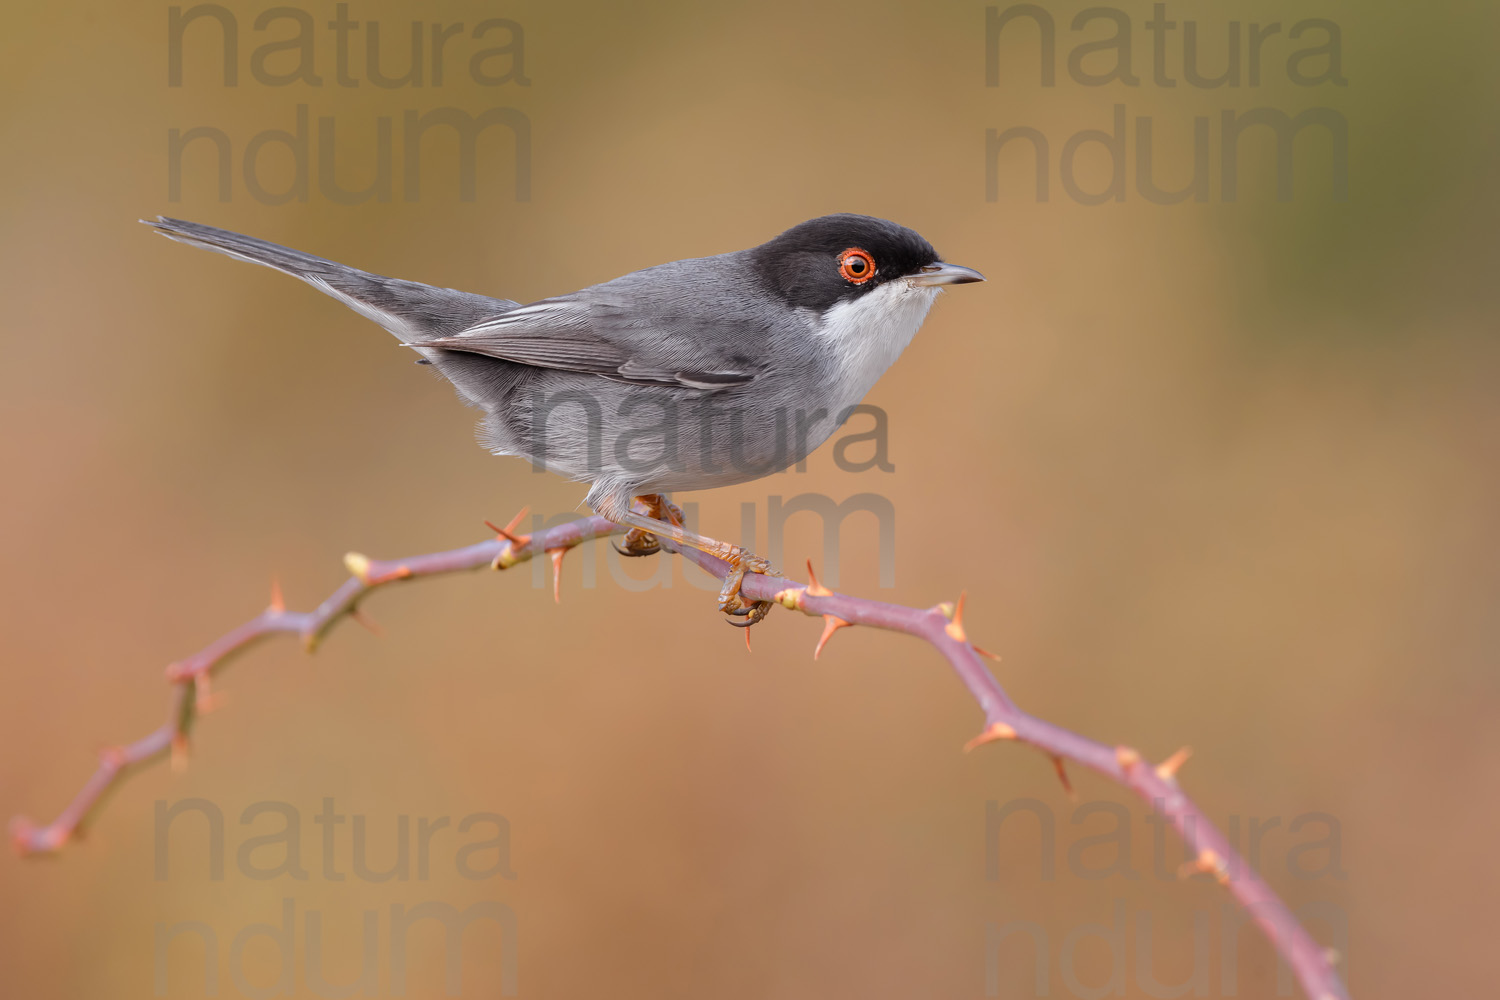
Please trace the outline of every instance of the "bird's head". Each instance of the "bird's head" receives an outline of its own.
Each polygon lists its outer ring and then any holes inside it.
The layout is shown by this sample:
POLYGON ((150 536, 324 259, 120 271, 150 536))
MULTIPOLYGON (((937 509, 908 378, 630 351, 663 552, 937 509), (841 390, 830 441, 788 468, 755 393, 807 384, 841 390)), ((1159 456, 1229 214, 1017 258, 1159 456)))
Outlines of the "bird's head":
POLYGON ((920 290, 928 302, 943 286, 986 280, 978 271, 943 262, 930 243, 916 232, 883 219, 853 214, 834 214, 803 222, 749 252, 767 287, 795 308, 806 308, 823 315, 839 304, 851 304, 871 297, 894 304, 909 292, 920 290))

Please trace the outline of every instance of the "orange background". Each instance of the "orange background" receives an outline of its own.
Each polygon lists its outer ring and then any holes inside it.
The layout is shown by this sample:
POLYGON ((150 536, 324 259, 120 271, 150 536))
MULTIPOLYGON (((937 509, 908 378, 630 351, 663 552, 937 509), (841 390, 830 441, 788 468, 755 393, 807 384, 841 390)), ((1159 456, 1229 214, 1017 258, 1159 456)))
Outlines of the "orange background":
MULTIPOLYGON (((1170 7, 1199 25, 1206 67, 1222 65, 1227 23, 1327 17, 1341 25, 1346 87, 1289 84, 1273 41, 1260 88, 1153 87, 1145 4, 1129 4, 1142 87, 1106 86, 1038 86, 1034 34, 1006 32, 999 87, 986 88, 983 4, 731 5, 353 4, 350 17, 381 23, 393 69, 413 18, 521 23, 529 86, 477 87, 455 60, 441 88, 336 87, 328 31, 318 28, 319 86, 264 87, 248 75, 261 6, 239 2, 241 84, 223 87, 211 30, 188 38, 184 86, 167 87, 167 9, 93 3, 12 8, 0 47, 0 269, 7 279, 0 388, 0 624, 7 695, 0 702, 0 811, 51 819, 93 767, 93 752, 157 726, 167 700, 161 669, 262 608, 274 575, 294 607, 309 608, 342 581, 345 550, 389 557, 467 544, 524 505, 551 518, 574 509, 585 491, 474 447, 469 414, 380 329, 289 278, 158 240, 133 220, 161 212, 246 232, 382 273, 530 301, 666 260, 742 248, 829 210, 900 220, 991 281, 945 295, 904 357, 866 400, 889 411, 892 473, 839 471, 825 447, 804 472, 697 496, 707 533, 736 537, 741 503, 806 493, 884 493, 897 508, 896 588, 880 591, 871 521, 846 525, 839 581, 846 590, 924 607, 967 590, 971 636, 1005 656, 997 674, 1028 711, 1157 759, 1191 743, 1185 786, 1218 822, 1282 819, 1265 840, 1266 874, 1291 903, 1333 906, 1348 918, 1345 962, 1356 997, 1479 996, 1492 982, 1496 741, 1496 253, 1494 12, 1455 2, 1409 7, 1324 1, 1170 7), (1163 184, 1186 176, 1190 119, 1231 109, 1333 107, 1349 121, 1349 200, 1329 198, 1327 137, 1309 131, 1298 146, 1296 198, 1276 202, 1271 144, 1247 138, 1239 201, 1161 207, 1136 195, 1100 207, 1034 199, 1022 156, 1001 158, 1001 198, 985 201, 984 130, 1029 124, 1051 140, 1109 125, 1114 104, 1155 120, 1163 184), (292 125, 298 103, 336 120, 343 186, 364 185, 378 116, 412 109, 518 107, 533 124, 532 199, 515 201, 504 133, 481 139, 478 199, 458 199, 452 148, 433 142, 421 200, 336 204, 314 192, 306 203, 260 204, 235 167, 232 199, 218 202, 209 158, 188 158, 181 202, 167 199, 166 132, 211 124, 235 142, 292 125), (1293 877, 1291 820, 1316 811, 1337 818, 1340 879, 1293 877)), ((1189 976, 1195 915, 1222 947, 1221 889, 1153 877, 1150 832, 1138 803, 1089 774, 1074 774, 1084 799, 1128 805, 1135 877, 1081 878, 1067 852, 1112 823, 1075 814, 1041 755, 1013 746, 959 754, 980 716, 941 660, 913 640, 852 629, 811 662, 818 624, 781 611, 755 630, 753 656, 677 568, 670 590, 579 584, 596 547, 568 557, 560 607, 529 569, 429 581, 370 599, 383 640, 345 623, 311 660, 287 640, 257 649, 219 679, 227 705, 200 724, 185 774, 158 765, 122 786, 84 841, 51 860, 0 863, 0 965, 12 996, 151 996, 154 926, 201 920, 219 935, 219 996, 239 996, 224 962, 238 930, 280 918, 283 898, 323 916, 326 974, 345 983, 359 971, 361 913, 394 903, 503 901, 518 917, 520 996, 1037 996, 1029 950, 1011 939, 986 973, 986 927, 1026 919, 1043 930, 1054 996, 1108 980, 1116 956, 1096 938, 1064 961, 1063 941, 1082 925, 1149 917, 1151 968, 1167 984, 1189 976), (319 876, 323 797, 368 820, 372 866, 390 863, 398 819, 498 812, 511 822, 513 879, 463 879, 439 840, 429 879, 377 884, 319 876), (249 879, 236 869, 243 809, 267 799, 300 812, 307 881, 249 879), (211 883, 195 823, 175 828, 169 879, 154 878, 154 803, 198 796, 225 812, 229 875, 211 883), (1017 822, 987 847, 985 803, 1031 798, 1056 813, 1056 879, 1044 878, 1034 829, 1017 822)), ((500 995, 497 934, 481 922, 463 945, 464 996, 500 995)), ((441 996, 442 941, 414 930, 408 995, 441 996)), ((1234 995, 1275 995, 1270 949, 1246 931, 1234 995)), ((178 941, 165 967, 169 997, 202 995, 201 950, 178 941)), ((794 520, 783 568, 822 556, 815 524, 794 520)), ((261 940, 243 958, 251 983, 274 981, 276 953, 261 940)), ((1148 996, 1133 933, 1121 970, 1127 997, 1148 996)), ((1078 5, 1051 4, 1065 54, 1078 5)), ((380 995, 390 995, 387 918, 381 917, 380 995)), ((1101 187, 1100 162, 1079 155, 1086 186, 1101 187)))

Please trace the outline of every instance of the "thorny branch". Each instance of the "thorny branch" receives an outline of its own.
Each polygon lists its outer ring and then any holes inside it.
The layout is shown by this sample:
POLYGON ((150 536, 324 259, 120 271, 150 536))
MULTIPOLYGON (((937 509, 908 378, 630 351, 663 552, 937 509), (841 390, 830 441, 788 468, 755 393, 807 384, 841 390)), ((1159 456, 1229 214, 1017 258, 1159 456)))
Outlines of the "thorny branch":
MULTIPOLYGON (((985 728, 965 749, 1005 740, 1027 744, 1050 756, 1070 793, 1064 760, 1083 765, 1134 791, 1170 821, 1195 856, 1182 874, 1208 874, 1222 884, 1260 927, 1294 971, 1310 1000, 1347 1000, 1347 991, 1334 968, 1337 956, 1317 944, 1268 885, 1179 787, 1175 774, 1188 757, 1187 747, 1154 766, 1129 746, 1104 745, 1024 713, 1011 700, 980 659, 991 655, 969 641, 963 619, 964 599, 919 609, 835 593, 820 585, 808 564, 810 583, 803 585, 779 576, 747 574, 741 590, 746 598, 772 601, 825 622, 815 658, 838 629, 859 625, 904 633, 925 640, 945 658, 982 709, 985 728)), ((195 717, 211 707, 210 677, 239 652, 274 633, 296 634, 310 652, 344 616, 360 620, 359 603, 369 592, 391 583, 487 567, 505 569, 544 553, 553 561, 554 595, 564 553, 587 541, 623 532, 624 528, 595 515, 526 535, 515 533, 525 511, 491 540, 458 549, 390 561, 373 560, 354 552, 344 558, 352 576, 311 612, 287 611, 275 586, 269 608, 192 655, 167 667, 172 692, 166 722, 135 742, 103 751, 95 772, 53 822, 39 827, 23 817, 12 821, 13 846, 23 855, 56 853, 85 826, 106 791, 131 771, 169 754, 175 768, 185 764, 188 735, 195 717)), ((729 571, 726 563, 691 549, 677 553, 720 579, 729 571)))

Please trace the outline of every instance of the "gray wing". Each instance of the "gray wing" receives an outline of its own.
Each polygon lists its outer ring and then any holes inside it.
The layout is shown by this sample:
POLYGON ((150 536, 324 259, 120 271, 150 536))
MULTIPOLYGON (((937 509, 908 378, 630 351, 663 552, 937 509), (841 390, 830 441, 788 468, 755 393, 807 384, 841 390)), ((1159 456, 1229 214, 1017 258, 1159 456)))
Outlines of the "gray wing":
POLYGON ((531 366, 592 374, 630 384, 672 386, 714 391, 750 383, 762 368, 767 336, 771 331, 730 295, 723 295, 715 274, 715 263, 724 258, 706 258, 647 269, 570 295, 543 300, 482 321, 450 337, 427 341, 422 346, 475 353, 531 366))

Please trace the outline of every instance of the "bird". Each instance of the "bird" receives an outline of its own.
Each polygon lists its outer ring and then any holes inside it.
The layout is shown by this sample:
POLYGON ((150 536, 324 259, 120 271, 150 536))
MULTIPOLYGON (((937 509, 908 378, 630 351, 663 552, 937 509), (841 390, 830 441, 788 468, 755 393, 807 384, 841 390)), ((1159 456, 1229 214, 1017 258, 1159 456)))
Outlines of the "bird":
POLYGON ((928 241, 911 229, 877 217, 840 212, 805 221, 752 248, 664 263, 531 304, 386 277, 228 230, 162 216, 142 222, 170 239, 289 274, 324 292, 390 332, 453 385, 461 399, 482 411, 479 440, 492 454, 524 457, 537 466, 590 486, 585 501, 596 514, 626 529, 622 553, 650 556, 665 540, 719 557, 729 566, 717 604, 733 625, 750 626, 764 619, 772 604, 740 596, 746 572, 770 572, 769 562, 743 548, 688 531, 670 493, 742 484, 787 468, 807 456, 831 435, 911 342, 939 293, 949 286, 986 280, 977 270, 943 261, 928 241))

